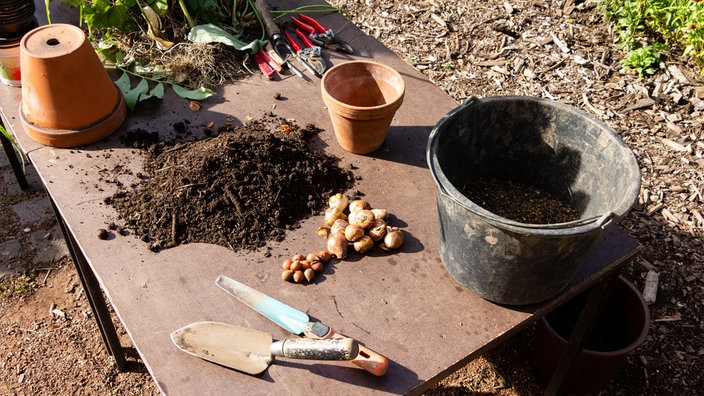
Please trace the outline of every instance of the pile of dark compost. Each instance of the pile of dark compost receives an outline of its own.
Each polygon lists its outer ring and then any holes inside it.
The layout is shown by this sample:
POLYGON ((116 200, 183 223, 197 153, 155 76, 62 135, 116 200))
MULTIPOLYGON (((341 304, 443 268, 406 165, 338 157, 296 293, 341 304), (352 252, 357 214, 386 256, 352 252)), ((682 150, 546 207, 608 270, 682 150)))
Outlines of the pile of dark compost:
POLYGON ((302 128, 280 117, 268 115, 238 127, 220 126, 217 136, 186 142, 171 142, 155 141, 153 132, 135 131, 123 141, 144 149, 145 153, 143 180, 131 190, 120 190, 107 200, 119 213, 126 228, 134 232, 155 251, 181 244, 199 242, 216 244, 236 250, 263 247, 267 242, 283 240, 286 230, 295 229, 303 219, 322 210, 330 195, 347 189, 353 182, 352 173, 338 167, 338 160, 331 156, 311 150, 308 143, 320 130, 312 124, 302 128))

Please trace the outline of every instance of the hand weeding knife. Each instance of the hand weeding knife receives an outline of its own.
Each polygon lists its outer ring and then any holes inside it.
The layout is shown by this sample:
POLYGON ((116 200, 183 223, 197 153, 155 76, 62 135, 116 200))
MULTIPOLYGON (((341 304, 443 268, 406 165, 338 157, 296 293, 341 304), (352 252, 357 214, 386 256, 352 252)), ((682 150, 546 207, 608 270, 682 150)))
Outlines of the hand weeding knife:
POLYGON ((172 340, 177 347, 185 352, 203 359, 250 374, 258 374, 265 370, 270 364, 275 356, 297 359, 324 360, 350 360, 356 357, 359 351, 357 342, 350 338, 322 339, 307 339, 303 338, 282 340, 274 342, 270 334, 256 330, 217 322, 195 322, 171 333, 172 340))
MULTIPOLYGON (((292 333, 310 338, 334 338, 345 337, 320 321, 311 322, 307 314, 230 278, 220 275, 216 280, 216 284, 225 291, 253 309, 292 333)), ((375 375, 380 376, 385 374, 388 368, 388 360, 383 356, 359 344, 359 355, 350 362, 375 375)))

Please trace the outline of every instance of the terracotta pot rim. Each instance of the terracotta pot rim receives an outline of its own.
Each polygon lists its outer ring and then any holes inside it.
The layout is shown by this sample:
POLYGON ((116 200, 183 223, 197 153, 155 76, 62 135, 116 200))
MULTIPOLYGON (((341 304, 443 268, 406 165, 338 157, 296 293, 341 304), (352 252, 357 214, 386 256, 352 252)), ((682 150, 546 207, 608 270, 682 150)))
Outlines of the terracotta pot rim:
POLYGON ((324 95, 323 100, 329 110, 342 117, 349 120, 366 121, 380 120, 387 117, 390 112, 395 113, 401 106, 403 102, 403 97, 396 101, 387 105, 371 107, 358 107, 345 105, 341 106, 339 101, 334 102, 326 95, 324 95))
POLYGON ((99 119, 87 125, 76 127, 76 129, 58 129, 45 127, 38 124, 27 119, 21 101, 20 104, 20 120, 26 133, 34 140, 42 144, 55 147, 67 148, 80 146, 96 142, 112 134, 122 123, 126 116, 126 104, 120 92, 114 107, 110 112, 99 119))
POLYGON ((401 74, 393 68, 383 63, 369 60, 355 60, 338 64, 329 69, 323 76, 321 80, 321 89, 324 101, 328 100, 337 106, 349 109, 350 112, 355 111, 365 111, 380 110, 385 112, 391 109, 398 110, 403 102, 406 87, 405 82, 401 74), (326 82, 330 75, 336 71, 344 67, 348 67, 354 65, 368 65, 382 68, 388 71, 396 77, 400 83, 400 91, 398 94, 398 98, 391 102, 375 106, 356 106, 348 104, 338 100, 328 93, 326 86, 326 82))
MULTIPOLYGON (((621 275, 619 275, 616 280, 634 293, 642 303, 639 307, 643 309, 644 319, 645 325, 636 339, 622 348, 611 351, 599 351, 591 350, 587 348, 583 348, 581 354, 595 358, 608 358, 617 355, 622 355, 630 353, 644 342, 648 332, 650 320, 650 312, 638 289, 621 275)), ((547 315, 540 319, 546 331, 558 340, 565 345, 569 342, 557 333, 547 320, 547 315)))

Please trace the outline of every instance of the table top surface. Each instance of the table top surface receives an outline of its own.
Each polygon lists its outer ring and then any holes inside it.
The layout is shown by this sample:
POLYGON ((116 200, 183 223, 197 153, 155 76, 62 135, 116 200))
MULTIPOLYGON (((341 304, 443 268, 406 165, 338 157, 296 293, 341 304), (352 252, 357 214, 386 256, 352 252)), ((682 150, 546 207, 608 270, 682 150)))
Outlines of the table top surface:
MULTIPOLYGON (((188 110, 188 102, 169 94, 160 102, 139 105, 115 134, 95 144, 73 149, 46 147, 33 142, 24 134, 18 116, 21 89, 0 87, 0 109, 6 126, 13 131, 43 182, 159 388, 166 394, 304 394, 419 393, 604 276, 632 257, 638 249, 638 243, 617 227, 607 229, 564 294, 544 304, 516 307, 498 306, 461 287, 446 271, 438 255, 435 186, 425 160, 427 138, 434 124, 458 103, 374 39, 365 35, 340 15, 329 15, 318 18, 356 49, 354 56, 325 51, 325 56, 332 65, 354 59, 372 59, 399 69, 407 84, 405 99, 393 122, 383 148, 368 156, 347 153, 336 144, 329 118, 320 95, 320 80, 313 77, 310 83, 292 75, 272 82, 256 75, 224 87, 196 113, 188 110), (269 243, 269 250, 239 251, 208 244, 190 244, 154 253, 134 235, 97 239, 97 230, 119 220, 116 212, 102 201, 116 191, 116 186, 101 174, 119 164, 137 173, 141 170, 140 154, 120 143, 119 136, 136 127, 158 132, 165 137, 172 136, 172 123, 188 120, 188 128, 197 134, 209 120, 220 126, 229 116, 236 125, 269 112, 295 120, 300 125, 312 123, 325 130, 320 135, 325 152, 341 158, 341 166, 355 165, 356 186, 375 207, 384 207, 400 220, 408 238, 399 252, 374 254, 334 263, 312 285, 282 283, 280 263, 294 253, 323 250, 325 242, 315 233, 323 218, 319 215, 303 221, 301 228, 288 232, 283 242, 269 243), (277 359, 263 374, 252 376, 212 364, 179 351, 170 340, 170 332, 196 321, 219 321, 269 332, 278 340, 292 335, 218 289, 214 280, 222 273, 302 310, 390 359, 388 374, 378 378, 344 362, 314 362, 277 359), (273 99, 279 93, 284 100, 273 99)), ((126 186, 136 181, 126 172, 118 177, 126 186)))

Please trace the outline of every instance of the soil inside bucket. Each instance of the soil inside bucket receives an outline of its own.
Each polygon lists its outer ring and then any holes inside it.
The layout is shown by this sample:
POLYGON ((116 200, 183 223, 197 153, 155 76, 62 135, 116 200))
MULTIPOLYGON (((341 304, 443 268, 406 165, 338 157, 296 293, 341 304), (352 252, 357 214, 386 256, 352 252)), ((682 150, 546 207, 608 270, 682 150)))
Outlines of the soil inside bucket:
MULTIPOLYGON (((129 229, 155 250, 192 242, 214 243, 235 250, 261 247, 270 241, 282 240, 287 230, 296 228, 301 220, 321 210, 330 195, 346 190, 353 182, 351 172, 337 167, 338 159, 309 149, 308 141, 320 131, 313 124, 302 128, 282 118, 271 115, 250 122, 240 127, 225 126, 218 129, 218 135, 195 141, 160 141, 158 133, 141 130, 129 132, 122 142, 144 151, 144 174, 136 175, 142 180, 131 190, 119 185, 119 191, 106 199, 119 213, 124 225, 115 226, 121 234, 122 228, 129 229)), ((187 129, 181 122, 173 126, 176 132, 187 129)))
POLYGON ((485 177, 474 177, 459 188, 460 192, 470 200, 496 215, 512 220, 529 224, 548 224, 561 223, 578 220, 579 216, 574 208, 544 190, 521 182, 485 177))

